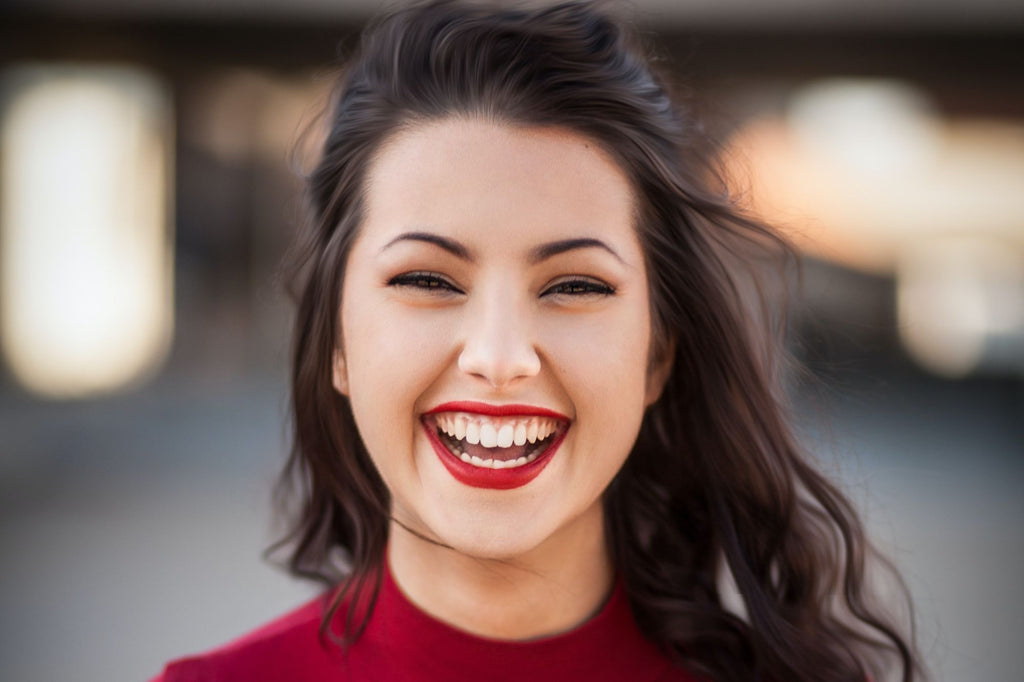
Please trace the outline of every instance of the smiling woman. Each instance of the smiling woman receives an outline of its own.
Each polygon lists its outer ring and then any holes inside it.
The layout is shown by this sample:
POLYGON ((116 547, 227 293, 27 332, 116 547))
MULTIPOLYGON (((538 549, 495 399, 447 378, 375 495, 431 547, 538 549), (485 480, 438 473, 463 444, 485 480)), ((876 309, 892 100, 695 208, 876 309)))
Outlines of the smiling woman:
POLYGON ((224 648, 169 665, 161 680, 533 680, 877 680, 918 676, 912 646, 873 603, 864 568, 871 552, 849 503, 800 456, 771 382, 777 354, 763 357, 734 268, 740 254, 781 246, 768 229, 736 212, 703 160, 697 124, 677 105, 620 25, 584 2, 526 11, 441 0, 402 9, 371 26, 338 87, 322 157, 308 184, 313 219, 295 264, 298 305, 292 378, 295 443, 284 479, 298 496, 290 568, 329 587, 322 597, 224 648), (730 579, 738 587, 743 606, 729 607, 724 593, 730 579))
POLYGON ((363 220, 351 249, 342 287, 341 316, 342 339, 335 357, 334 386, 348 397, 364 445, 390 493, 392 524, 407 531, 390 534, 389 553, 394 580, 426 611, 482 635, 521 639, 556 633, 584 621, 607 596, 614 572, 603 538, 602 494, 623 464, 637 436, 645 408, 659 393, 667 362, 648 372, 651 324, 644 254, 634 224, 634 200, 629 180, 599 146, 569 131, 449 116, 402 132, 377 154, 368 171, 363 220), (515 566, 478 579, 479 564, 464 557, 503 560, 515 566), (565 552, 567 538, 594 538, 585 551, 565 552), (501 599, 501 619, 480 618, 480 604, 496 606, 501 599), (521 586, 515 592, 497 587, 511 578, 521 586))

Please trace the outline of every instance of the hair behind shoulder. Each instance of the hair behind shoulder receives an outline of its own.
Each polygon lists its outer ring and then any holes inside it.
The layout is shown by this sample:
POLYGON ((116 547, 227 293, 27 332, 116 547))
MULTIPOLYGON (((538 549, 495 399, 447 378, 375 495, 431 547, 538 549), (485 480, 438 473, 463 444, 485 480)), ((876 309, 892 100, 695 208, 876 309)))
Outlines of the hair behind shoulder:
MULTIPOLYGON (((662 395, 646 413, 637 443, 605 497, 606 521, 615 562, 624 580, 636 620, 647 636, 686 667, 713 680, 881 680, 897 668, 905 682, 921 675, 911 639, 893 626, 873 599, 865 573, 874 554, 853 508, 839 490, 808 463, 796 442, 777 393, 772 361, 782 349, 762 350, 769 337, 753 331, 738 264, 750 267, 752 253, 791 253, 773 231, 738 211, 707 159, 708 141, 694 117, 680 104, 631 34, 592 1, 510 9, 507 4, 437 0, 402 8, 373 23, 349 62, 326 120, 328 129, 321 159, 307 181, 310 223, 293 255, 297 306, 291 371, 294 442, 281 484, 295 494, 289 569, 339 587, 335 607, 345 597, 373 606, 387 540, 390 498, 359 437, 348 401, 331 386, 332 358, 340 335, 338 309, 347 255, 360 225, 364 174, 380 146, 396 132, 419 121, 455 116, 477 116, 524 125, 564 127, 597 141, 626 172, 640 201, 636 228, 647 259, 653 330, 652 362, 670 352, 673 368, 662 395), (743 598, 744 616, 725 607, 719 577, 727 570, 743 598)), ((366 623, 350 608, 343 639, 353 641, 366 623)))

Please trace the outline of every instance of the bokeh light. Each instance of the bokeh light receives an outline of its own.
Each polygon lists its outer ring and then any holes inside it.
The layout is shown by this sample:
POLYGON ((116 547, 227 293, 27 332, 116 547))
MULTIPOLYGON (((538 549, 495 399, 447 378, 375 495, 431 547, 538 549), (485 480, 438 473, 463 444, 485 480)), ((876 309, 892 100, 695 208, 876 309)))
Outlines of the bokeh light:
POLYGON ((4 354, 15 376, 31 391, 50 396, 82 396, 126 386, 153 371, 167 354, 173 326, 172 253, 169 230, 169 98, 157 80, 137 68, 25 66, 8 69, 5 81, 6 102, 2 120, 2 210, 0 228, 2 317, 0 321, 4 354))

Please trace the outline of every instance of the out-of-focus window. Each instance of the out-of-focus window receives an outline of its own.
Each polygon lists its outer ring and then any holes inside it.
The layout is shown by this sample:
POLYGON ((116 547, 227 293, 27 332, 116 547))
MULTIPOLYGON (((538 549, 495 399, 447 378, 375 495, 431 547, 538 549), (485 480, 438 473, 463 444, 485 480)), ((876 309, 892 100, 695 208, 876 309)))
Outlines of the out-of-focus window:
POLYGON ((922 367, 942 376, 959 377, 978 371, 1002 374, 1024 373, 1024 139, 1024 123, 1015 119, 944 118, 921 89, 900 80, 836 78, 807 83, 789 93, 784 111, 749 121, 732 139, 727 158, 755 213, 788 231, 794 242, 808 253, 841 266, 894 279, 899 337, 907 351, 922 367))
POLYGON ((15 377, 31 391, 48 396, 82 396, 111 391, 137 382, 154 373, 168 352, 173 326, 173 257, 170 215, 172 136, 170 95, 158 79, 138 68, 30 65, 8 69, 3 75, 0 125, 0 335, 4 356, 15 377))

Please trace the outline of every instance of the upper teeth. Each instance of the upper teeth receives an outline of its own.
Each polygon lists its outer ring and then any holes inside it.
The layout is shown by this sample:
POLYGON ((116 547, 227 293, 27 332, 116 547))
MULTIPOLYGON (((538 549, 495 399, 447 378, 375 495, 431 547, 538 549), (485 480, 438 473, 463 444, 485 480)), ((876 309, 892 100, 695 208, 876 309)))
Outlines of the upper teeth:
POLYGON ((444 413, 435 415, 438 426, 444 433, 457 439, 488 448, 518 446, 543 440, 556 430, 557 420, 540 417, 486 417, 478 414, 458 413, 444 413))

